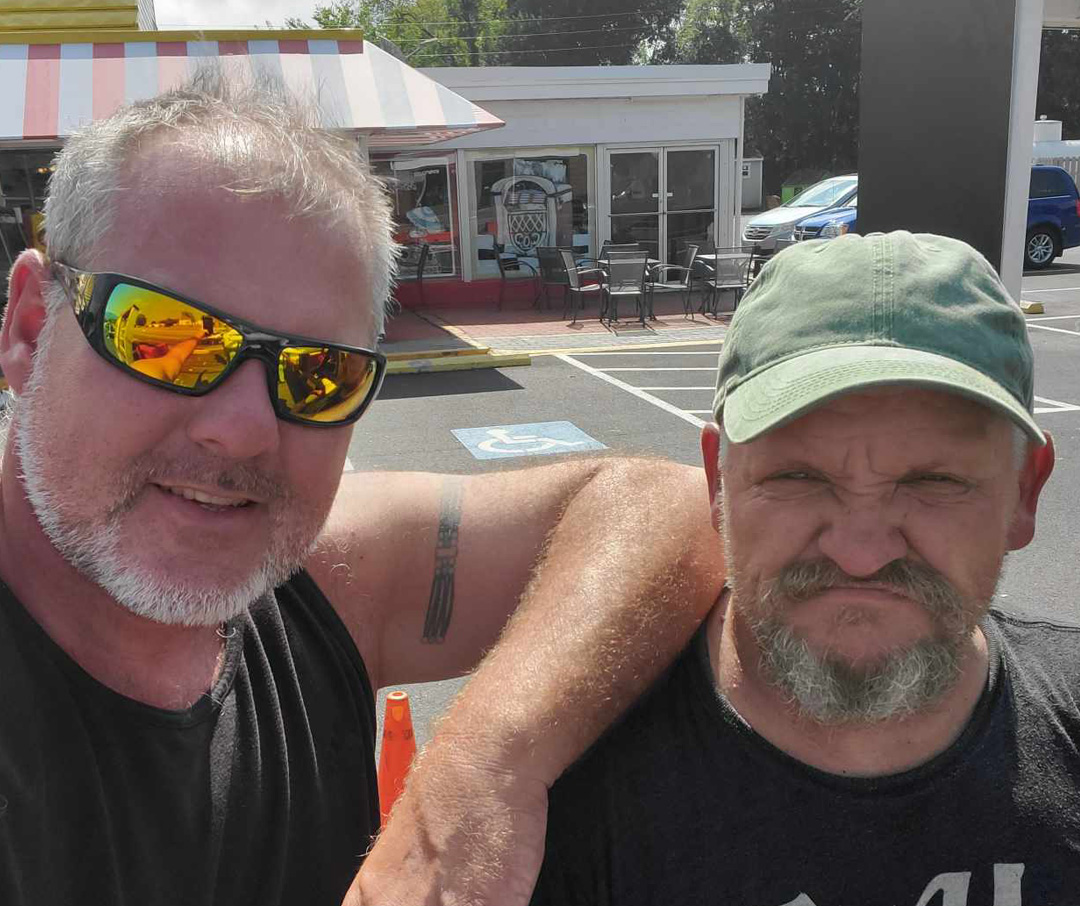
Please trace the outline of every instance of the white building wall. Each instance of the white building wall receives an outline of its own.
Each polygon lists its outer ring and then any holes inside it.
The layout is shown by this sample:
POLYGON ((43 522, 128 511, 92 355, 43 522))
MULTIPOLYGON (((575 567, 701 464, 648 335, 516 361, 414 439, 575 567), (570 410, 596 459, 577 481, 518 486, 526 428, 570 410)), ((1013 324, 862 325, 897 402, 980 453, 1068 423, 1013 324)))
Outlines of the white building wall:
POLYGON ((740 137, 739 96, 706 96, 701 97, 517 100, 489 100, 483 102, 484 108, 505 122, 506 126, 492 132, 473 135, 430 147, 471 149, 649 142, 660 144, 683 141, 709 142, 740 137))

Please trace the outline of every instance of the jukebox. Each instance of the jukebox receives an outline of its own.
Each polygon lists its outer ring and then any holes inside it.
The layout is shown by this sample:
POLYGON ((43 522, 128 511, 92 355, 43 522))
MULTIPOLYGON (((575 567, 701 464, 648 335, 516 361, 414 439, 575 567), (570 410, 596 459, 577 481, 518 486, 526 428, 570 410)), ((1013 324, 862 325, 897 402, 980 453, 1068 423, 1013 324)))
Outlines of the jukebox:
POLYGON ((491 187, 496 216, 497 232, 496 241, 499 247, 522 257, 535 257, 537 248, 543 246, 571 245, 573 240, 571 203, 573 191, 570 185, 556 182, 539 175, 516 175, 497 180, 491 187))

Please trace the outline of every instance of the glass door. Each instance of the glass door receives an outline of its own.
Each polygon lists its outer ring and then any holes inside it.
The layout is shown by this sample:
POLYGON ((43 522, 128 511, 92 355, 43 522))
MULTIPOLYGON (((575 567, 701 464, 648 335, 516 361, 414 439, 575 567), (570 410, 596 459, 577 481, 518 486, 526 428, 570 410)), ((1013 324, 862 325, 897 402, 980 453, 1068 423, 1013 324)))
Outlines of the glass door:
POLYGON ((647 250, 650 257, 669 263, 677 263, 687 244, 694 243, 703 248, 714 245, 717 196, 717 147, 710 146, 694 148, 681 147, 609 151, 611 201, 610 205, 610 238, 612 243, 637 243, 647 250))
POLYGON ((612 151, 610 155, 610 179, 611 197, 610 237, 613 244, 636 243, 648 250, 649 257, 657 258, 661 243, 661 149, 650 150, 612 151))
POLYGON ((704 251, 715 244, 716 148, 699 149, 665 149, 665 234, 667 253, 665 263, 677 263, 687 244, 696 244, 704 251))

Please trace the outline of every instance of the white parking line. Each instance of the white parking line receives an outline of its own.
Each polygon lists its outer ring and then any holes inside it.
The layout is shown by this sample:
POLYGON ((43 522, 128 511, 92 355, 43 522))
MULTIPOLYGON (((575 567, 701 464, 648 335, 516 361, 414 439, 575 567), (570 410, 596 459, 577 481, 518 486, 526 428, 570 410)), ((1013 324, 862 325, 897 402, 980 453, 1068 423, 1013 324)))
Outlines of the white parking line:
POLYGON ((630 351, 622 352, 614 351, 590 352, 572 353, 576 357, 601 356, 706 356, 718 357, 719 353, 719 348, 715 351, 691 351, 683 352, 676 349, 665 351, 630 351))
POLYGON ((711 385, 706 386, 646 386, 636 388, 641 390, 650 391, 715 391, 715 387, 711 385))
POLYGON ((1039 414, 1055 412, 1080 411, 1080 405, 1076 405, 1062 402, 1042 397, 1035 396, 1034 400, 1048 405, 1034 408, 1034 413, 1039 414))
POLYGON ((1040 289, 1022 289, 1021 294, 1024 295, 1032 293, 1044 293, 1063 292, 1076 291, 1080 290, 1080 287, 1063 287, 1059 288, 1055 287, 1056 288, 1040 289))
POLYGON ((642 390, 577 360, 572 356, 558 353, 555 357, 577 368, 627 392, 691 424, 697 428, 703 427, 705 422, 691 414, 647 393, 642 390))
POLYGON ((1080 331, 1071 330, 1047 326, 1039 324, 1029 324, 1030 329, 1037 329, 1054 332, 1076 335, 1080 336, 1080 331))
POLYGON ((667 372, 714 372, 718 369, 714 367, 646 367, 617 367, 598 369, 604 371, 605 373, 616 372, 662 371, 667 372))
POLYGON ((351 472, 356 471, 354 466, 350 459, 346 456, 344 463, 343 472, 351 472))
POLYGON ((1039 317, 1033 317, 1025 319, 1028 322, 1036 322, 1056 320, 1071 320, 1069 319, 1080 321, 1080 315, 1072 315, 1049 316, 1039 317))

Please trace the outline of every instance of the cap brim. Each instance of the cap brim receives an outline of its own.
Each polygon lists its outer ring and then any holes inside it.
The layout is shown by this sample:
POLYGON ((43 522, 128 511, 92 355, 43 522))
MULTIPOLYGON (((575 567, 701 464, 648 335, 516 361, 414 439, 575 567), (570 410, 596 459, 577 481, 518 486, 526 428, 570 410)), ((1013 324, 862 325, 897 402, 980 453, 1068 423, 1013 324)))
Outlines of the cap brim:
POLYGON ((745 443, 798 417, 838 396, 862 389, 893 385, 912 385, 955 393, 986 405, 1014 421, 1038 444, 1045 444, 1045 437, 1027 409, 1001 386, 978 370, 949 358, 919 350, 900 347, 860 345, 822 349, 785 360, 745 380, 722 400, 722 419, 726 435, 735 443, 745 443))

